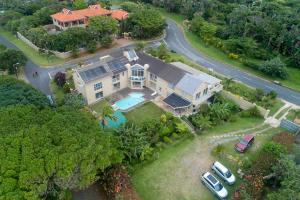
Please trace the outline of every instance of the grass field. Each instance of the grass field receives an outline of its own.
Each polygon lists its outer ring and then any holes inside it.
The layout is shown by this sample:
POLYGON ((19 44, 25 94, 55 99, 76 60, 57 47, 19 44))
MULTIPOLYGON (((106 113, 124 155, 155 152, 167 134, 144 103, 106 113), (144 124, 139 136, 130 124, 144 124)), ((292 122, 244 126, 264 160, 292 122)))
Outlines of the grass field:
POLYGON ((128 121, 131 121, 137 123, 142 123, 142 122, 154 119, 160 119, 161 115, 165 112, 164 111, 153 103, 152 102, 148 102, 136 108, 131 111, 124 113, 128 121))
MULTIPOLYGON (((198 136, 193 139, 187 139, 177 143, 161 151, 159 158, 157 160, 147 163, 134 166, 132 173, 132 180, 135 187, 142 200, 153 200, 151 199, 162 200, 168 199, 177 200, 211 200, 215 198, 208 189, 201 184, 199 178, 202 173, 209 170, 211 164, 217 159, 211 155, 211 151, 214 145, 209 142, 212 136, 217 133, 225 133, 228 131, 234 131, 255 126, 261 122, 259 120, 255 120, 249 123, 248 124, 249 119, 244 119, 233 123, 229 123, 228 127, 223 130, 222 128, 225 124, 206 133, 205 136, 198 136)), ((267 132, 266 136, 261 136, 257 138, 256 144, 258 145, 268 140, 275 131, 273 129, 267 132)), ((233 147, 232 145, 236 142, 234 141, 225 144, 227 153, 234 153, 233 147)), ((231 192, 234 190, 234 186, 223 185, 231 192)), ((253 148, 249 153, 253 152, 253 156, 256 148, 253 148)), ((232 168, 232 170, 236 175, 236 168, 232 168)), ((233 167, 232 164, 227 167, 233 167)), ((227 160, 226 166, 229 162, 227 160)))
POLYGON ((54 81, 51 81, 50 84, 50 88, 54 96, 55 103, 58 105, 62 105, 64 101, 65 94, 63 90, 64 89, 58 86, 57 85, 54 81))
POLYGON ((41 65, 52 65, 59 64, 64 62, 64 60, 56 57, 52 58, 48 61, 47 57, 43 55, 40 54, 32 48, 22 41, 17 38, 11 33, 2 29, 0 29, 0 35, 7 39, 8 40, 16 46, 30 59, 36 64, 41 65))
POLYGON ((206 130, 202 133, 200 134, 202 135, 209 136, 218 134, 231 132, 236 130, 240 130, 250 128, 252 128, 259 125, 263 123, 264 119, 262 118, 254 118, 242 117, 238 117, 236 121, 234 122, 219 124, 219 125, 212 128, 213 129, 206 130))
MULTIPOLYGON (((251 68, 245 66, 240 62, 239 61, 230 59, 227 54, 226 54, 219 49, 213 46, 205 44, 202 39, 187 29, 183 24, 185 17, 181 15, 167 12, 164 9, 160 8, 159 9, 163 16, 170 18, 176 22, 177 24, 181 26, 184 32, 185 36, 187 40, 194 48, 210 57, 211 57, 221 62, 243 70, 247 72, 263 78, 271 81, 273 80, 277 80, 279 81, 286 86, 300 91, 300 70, 296 68, 290 67, 287 68, 288 74, 288 79, 284 80, 268 76, 259 71, 251 69, 251 68)), ((257 60, 251 59, 251 60, 257 62, 255 63, 260 63, 263 61, 257 60)))

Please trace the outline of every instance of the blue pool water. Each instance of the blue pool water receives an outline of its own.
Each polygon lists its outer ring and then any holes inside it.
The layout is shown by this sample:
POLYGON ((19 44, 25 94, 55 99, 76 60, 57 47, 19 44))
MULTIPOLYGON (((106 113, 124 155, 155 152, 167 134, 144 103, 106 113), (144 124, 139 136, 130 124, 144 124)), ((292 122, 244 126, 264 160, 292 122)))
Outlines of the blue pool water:
POLYGON ((108 118, 106 118, 107 124, 106 126, 105 124, 105 128, 112 128, 117 127, 125 123, 126 122, 126 118, 122 113, 121 111, 115 111, 114 114, 113 114, 116 119, 114 120, 112 120, 108 118))
POLYGON ((135 93, 130 93, 127 97, 116 102, 115 103, 116 108, 122 110, 126 110, 144 101, 145 99, 143 98, 144 94, 143 93, 133 92, 135 93))

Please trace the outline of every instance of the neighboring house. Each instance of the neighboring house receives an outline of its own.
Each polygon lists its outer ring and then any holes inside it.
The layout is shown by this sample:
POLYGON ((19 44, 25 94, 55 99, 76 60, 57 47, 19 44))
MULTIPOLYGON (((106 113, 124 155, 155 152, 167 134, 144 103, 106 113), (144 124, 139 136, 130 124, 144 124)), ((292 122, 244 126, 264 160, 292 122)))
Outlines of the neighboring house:
POLYGON ((166 104, 176 111, 189 109, 190 110, 194 110, 198 108, 200 104, 208 100, 214 93, 222 90, 221 80, 202 72, 191 73, 191 71, 183 69, 171 64, 166 63, 142 52, 136 52, 133 50, 114 52, 110 55, 100 58, 100 61, 87 66, 76 69, 73 74, 76 90, 84 96, 88 104, 94 103, 124 88, 138 89, 149 88, 162 97, 165 104, 166 104))
POLYGON ((88 25, 88 21, 90 17, 99 16, 110 16, 119 21, 120 21, 127 18, 129 13, 121 9, 109 10, 103 8, 99 5, 91 5, 84 9, 78 10, 74 10, 74 11, 64 8, 61 12, 51 15, 51 17, 55 26, 62 30, 65 30, 71 27, 85 27, 88 25))

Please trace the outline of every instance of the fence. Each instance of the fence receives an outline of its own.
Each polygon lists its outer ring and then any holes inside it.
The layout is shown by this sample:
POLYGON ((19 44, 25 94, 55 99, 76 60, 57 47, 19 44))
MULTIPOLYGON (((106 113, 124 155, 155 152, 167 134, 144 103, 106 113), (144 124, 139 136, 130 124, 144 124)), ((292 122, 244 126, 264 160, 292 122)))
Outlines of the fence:
POLYGON ((297 124, 293 122, 286 119, 282 119, 284 120, 281 120, 280 127, 287 130, 288 131, 292 133, 298 133, 300 130, 300 125, 297 124))
POLYGON ((265 118, 267 118, 269 114, 270 110, 268 110, 262 107, 250 102, 246 100, 242 97, 235 95, 227 91, 224 90, 221 92, 226 98, 230 99, 240 106, 241 109, 246 110, 255 106, 257 107, 261 115, 265 118))

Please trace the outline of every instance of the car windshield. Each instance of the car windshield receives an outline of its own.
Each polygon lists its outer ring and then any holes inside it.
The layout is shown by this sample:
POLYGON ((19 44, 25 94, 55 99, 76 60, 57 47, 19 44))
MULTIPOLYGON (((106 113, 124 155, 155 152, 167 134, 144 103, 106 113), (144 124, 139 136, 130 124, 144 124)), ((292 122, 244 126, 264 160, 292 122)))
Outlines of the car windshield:
POLYGON ((241 139, 240 142, 242 144, 247 145, 249 143, 243 139, 241 139))
POLYGON ((222 190, 223 186, 219 183, 215 186, 215 190, 218 191, 222 190))
POLYGON ((226 178, 227 178, 231 177, 232 173, 228 170, 225 174, 226 178))

